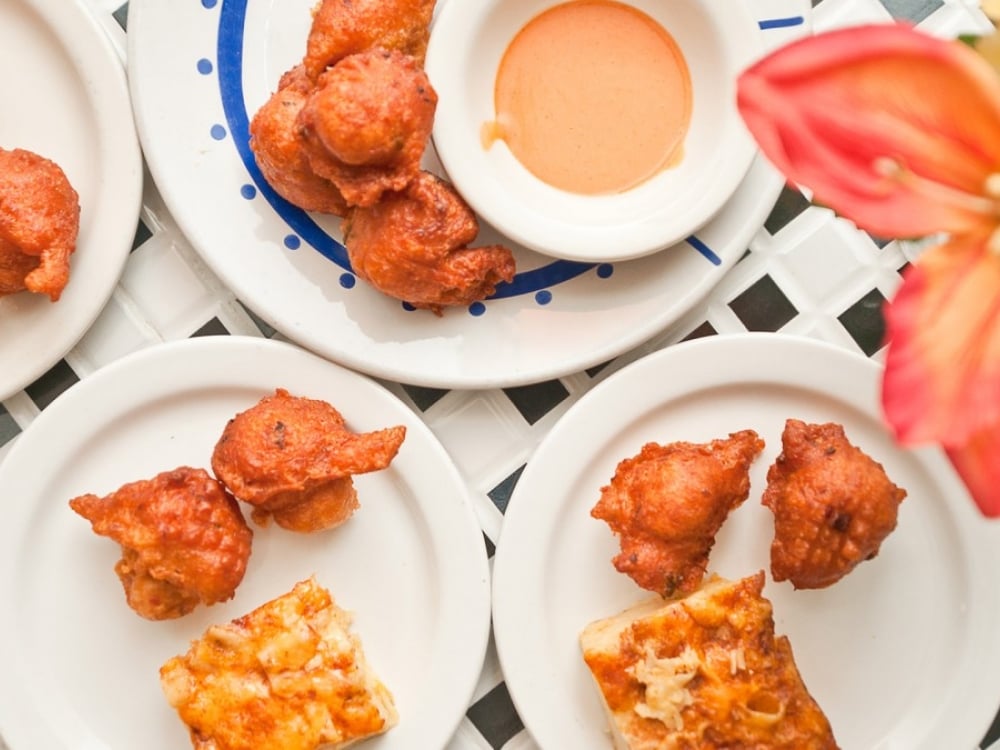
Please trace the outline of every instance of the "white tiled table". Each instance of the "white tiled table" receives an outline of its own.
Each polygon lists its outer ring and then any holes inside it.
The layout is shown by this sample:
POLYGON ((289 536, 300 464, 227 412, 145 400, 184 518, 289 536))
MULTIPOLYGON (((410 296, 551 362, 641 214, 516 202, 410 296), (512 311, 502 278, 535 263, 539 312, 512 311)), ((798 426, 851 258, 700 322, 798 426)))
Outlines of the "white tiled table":
MULTIPOLYGON (((910 249, 902 243, 877 241, 821 208, 811 207, 799 193, 786 190, 767 223, 750 244, 749 251, 709 296, 674 326, 602 368, 523 388, 476 391, 438 391, 385 382, 387 387, 415 409, 450 452, 469 485, 486 538, 496 540, 502 524, 504 508, 524 464, 555 421, 593 385, 638 357, 693 335, 770 329, 820 339, 879 358, 882 329, 879 307, 899 287, 899 269, 907 262, 910 249)), ((200 260, 175 225, 151 181, 147 180, 137 245, 109 304, 88 334, 55 368, 33 385, 3 402, 0 412, 0 457, 55 395, 98 368, 133 351, 160 342, 209 332, 272 336, 277 334, 254 318, 200 260)), ((893 16, 918 22, 925 28, 947 35, 983 27, 976 0, 814 0, 814 27, 819 30, 893 16)), ((514 712, 495 656, 491 648, 471 705, 448 750, 524 750, 535 746, 514 712)), ((125 9, 118 0, 87 0, 125 58, 125 9)))

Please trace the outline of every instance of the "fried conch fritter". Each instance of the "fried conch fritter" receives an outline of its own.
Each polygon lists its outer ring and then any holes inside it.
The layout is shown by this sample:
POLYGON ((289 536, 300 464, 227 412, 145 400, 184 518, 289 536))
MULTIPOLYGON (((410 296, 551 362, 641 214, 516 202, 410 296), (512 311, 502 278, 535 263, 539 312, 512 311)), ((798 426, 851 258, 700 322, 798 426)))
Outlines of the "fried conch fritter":
POLYGON ((122 557, 114 568, 123 585, 129 606, 144 618, 155 620, 177 618, 190 612, 199 604, 210 605, 231 599, 243 578, 251 551, 252 533, 232 496, 203 469, 180 467, 149 479, 129 483, 103 498, 90 494, 79 496, 68 502, 71 508, 89 521, 97 534, 108 537, 122 546, 122 557))
POLYGON ((351 614, 337 606, 329 592, 311 578, 296 584, 292 590, 228 624, 210 626, 202 637, 192 642, 188 653, 169 659, 160 669, 160 682, 165 696, 187 726, 194 750, 338 750, 391 729, 399 720, 392 695, 367 662, 360 639, 351 629, 351 614))
POLYGON ((841 579, 861 562, 876 557, 882 543, 896 526, 898 508, 907 493, 889 479, 882 466, 848 441, 841 425, 834 423, 814 424, 788 419, 782 435, 782 452, 768 471, 767 484, 762 501, 774 514, 774 539, 771 546, 771 572, 775 581, 789 580, 797 588, 824 588, 841 579))
POLYGON ((47 295, 53 302, 58 300, 69 279, 71 254, 75 252, 80 224, 79 197, 61 168, 51 160, 24 149, 5 150, 0 147, 0 297, 24 290, 34 293, 47 295))
POLYGON ((266 397, 229 421, 213 451, 212 467, 215 474, 236 498, 253 506, 252 519, 263 526, 271 516, 278 525, 294 531, 309 532, 333 527, 346 521, 359 505, 351 476, 386 468, 396 455, 405 437, 406 426, 397 426, 358 435, 348 429, 341 414, 326 401, 294 396, 279 387, 274 395, 266 397))
POLYGON ((386 191, 401 191, 420 172, 420 163, 433 126, 437 96, 426 75, 414 58, 399 52, 378 48, 346 57, 320 76, 297 118, 297 126, 306 144, 305 152, 313 173, 334 183, 351 206, 371 206, 386 191))
POLYGON ((343 216, 347 210, 347 204, 337 187, 328 180, 314 173, 310 167, 305 151, 306 145, 297 125, 297 118, 313 89, 312 82, 305 76, 303 67, 299 65, 283 75, 275 92, 255 114, 249 126, 250 138, 249 144, 261 173, 279 195, 302 209, 343 216))
POLYGON ((303 62, 306 74, 314 81, 327 69, 346 57, 378 47, 398 51, 415 58, 422 68, 429 37, 429 29, 436 0, 323 0, 314 13, 303 62))
POLYGON ((632 578, 640 587, 667 596, 694 591, 702 581, 716 534, 729 513, 745 501, 750 489, 749 468, 765 446, 755 431, 745 430, 705 444, 676 442, 664 445, 649 443, 643 446, 639 454, 620 462, 610 483, 601 489, 601 497, 591 512, 592 517, 606 521, 619 538, 621 551, 613 560, 616 569, 632 578))
POLYGON ((417 308, 429 309, 439 314, 445 306, 464 305, 492 295, 500 282, 511 282, 515 273, 515 261, 510 249, 499 245, 471 248, 467 246, 479 233, 478 221, 466 203, 448 183, 427 172, 421 172, 402 193, 385 194, 381 201, 369 208, 353 210, 344 223, 345 244, 354 272, 385 294, 407 302, 417 308))

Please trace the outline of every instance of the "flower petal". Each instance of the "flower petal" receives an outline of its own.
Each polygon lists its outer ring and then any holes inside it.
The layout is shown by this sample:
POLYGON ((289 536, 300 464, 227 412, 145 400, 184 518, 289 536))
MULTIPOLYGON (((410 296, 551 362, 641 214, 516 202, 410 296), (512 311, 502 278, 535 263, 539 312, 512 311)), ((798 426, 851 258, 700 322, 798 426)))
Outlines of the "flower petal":
POLYGON ((963 237, 925 252, 905 274, 902 287, 886 310, 887 332, 889 342, 882 396, 886 417, 903 443, 937 441, 949 447, 963 445, 972 435, 987 426, 1000 422, 1000 255, 986 248, 986 242, 963 237))
POLYGON ((1000 440, 1000 422, 977 433, 964 445, 948 449, 947 453, 953 464, 982 513, 991 518, 1000 517, 1000 440))
POLYGON ((987 177, 1000 170, 1000 83, 989 64, 966 45, 933 37, 901 24, 881 24, 841 29, 798 40, 762 59, 741 75, 738 88, 738 104, 744 120, 765 154, 790 180, 813 191, 815 198, 869 231, 888 237, 920 236, 942 231, 981 231, 996 218, 984 194, 987 177))

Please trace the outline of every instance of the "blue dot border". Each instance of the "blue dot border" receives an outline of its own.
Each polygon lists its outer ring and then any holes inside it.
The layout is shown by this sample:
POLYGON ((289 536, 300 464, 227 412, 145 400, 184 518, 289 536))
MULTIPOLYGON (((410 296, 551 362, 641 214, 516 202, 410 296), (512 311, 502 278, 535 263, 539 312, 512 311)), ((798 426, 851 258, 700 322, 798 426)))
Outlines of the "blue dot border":
MULTIPOLYGON (((257 166, 249 145, 249 121, 242 81, 242 60, 248 0, 227 0, 221 4, 218 26, 216 63, 221 99, 229 133, 245 168, 261 195, 296 235, 346 272, 354 274, 345 247, 329 235, 304 211, 278 195, 265 179, 257 166)), ((536 293, 572 280, 598 267, 599 278, 610 278, 609 264, 556 260, 538 268, 518 273, 510 283, 501 282, 490 299, 498 299, 536 293)), ((721 259, 701 240, 691 236, 686 242, 713 265, 721 265, 721 259)), ((202 0, 203 7, 210 8, 216 6, 216 0, 202 0)), ((771 28, 761 21, 761 28, 771 28)))

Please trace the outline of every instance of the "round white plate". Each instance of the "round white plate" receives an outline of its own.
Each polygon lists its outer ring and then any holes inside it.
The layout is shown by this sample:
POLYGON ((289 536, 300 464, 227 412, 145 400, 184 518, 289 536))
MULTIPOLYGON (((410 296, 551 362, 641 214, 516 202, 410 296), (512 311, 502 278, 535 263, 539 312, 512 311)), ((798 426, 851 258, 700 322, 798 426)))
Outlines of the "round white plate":
POLYGON ((1000 661, 996 625, 1000 618, 1000 589, 994 580, 1000 558, 998 528, 984 521, 939 450, 901 451, 883 427, 878 404, 880 369, 875 363, 830 345, 803 338, 746 334, 697 340, 659 351, 615 374, 586 394, 548 434, 525 469, 508 507, 494 561, 494 627, 499 656, 511 696, 529 731, 544 750, 607 750, 610 746, 603 711, 578 647, 578 634, 588 623, 617 613, 649 595, 611 565, 619 544, 605 523, 588 515, 621 459, 635 455, 645 442, 705 441, 747 428, 755 429, 768 445, 752 467, 750 498, 722 525, 708 568, 730 579, 768 570, 773 516, 760 503, 768 467, 779 453, 785 418, 842 423, 849 440, 883 464, 889 476, 910 493, 901 506, 898 525, 877 554, 827 590, 797 591, 768 577, 763 594, 773 602, 777 633, 787 634, 806 685, 828 717, 844 750, 930 750, 975 748, 989 726, 1000 698, 1000 661))
MULTIPOLYGON (((610 265, 556 261, 515 246, 519 275, 490 301, 447 311, 440 319, 425 311, 414 311, 356 279, 350 268, 336 218, 302 212, 280 199, 261 177, 247 144, 248 120, 275 89, 279 76, 303 57, 314 0, 208 0, 180 3, 132 0, 129 19, 130 77, 137 125, 152 175, 181 229, 210 266, 244 303, 286 336, 332 360, 390 380, 435 387, 488 388, 530 383, 577 371, 619 355, 667 327, 707 293, 744 252, 771 209, 784 181, 759 157, 728 205, 692 239, 643 259, 610 265)), ((808 32, 811 7, 807 0, 768 0, 751 4, 765 48, 808 32)), ((504 241, 484 225, 478 242, 504 241)), ((431 154, 427 167, 441 170, 431 154)))
POLYGON ((217 337, 162 344, 114 363, 71 388, 44 411, 20 437, 0 467, 0 495, 6 500, 0 534, 0 730, 12 750, 99 748, 103 750, 173 750, 191 746, 185 727, 160 691, 158 666, 181 652, 211 624, 226 622, 291 589, 294 584, 313 574, 355 618, 354 625, 372 665, 396 697, 400 725, 368 744, 374 750, 436 749, 445 746, 466 709, 483 663, 489 630, 489 572, 483 536, 469 504, 465 485, 439 442, 412 411, 376 383, 290 345, 256 338, 217 337), (360 432, 403 423, 408 431, 400 451, 388 469, 355 477, 361 509, 342 527, 309 535, 256 526, 249 567, 234 599, 171 621, 149 622, 129 610, 113 567, 121 550, 68 508, 68 499, 85 492, 105 494, 128 482, 185 464, 208 469, 212 450, 228 419, 280 386, 295 394, 328 400, 342 412, 349 427, 360 432))
POLYGON ((108 37, 81 2, 64 0, 5 0, 0 6, 0 91, 5 113, 0 120, 0 147, 11 149, 18 147, 34 151, 58 163, 80 196, 81 222, 76 253, 72 256, 70 280, 59 301, 53 304, 48 297, 25 292, 0 298, 0 401, 20 390, 46 372, 76 344, 103 309, 123 269, 136 230, 142 195, 142 163, 123 66, 108 37))

